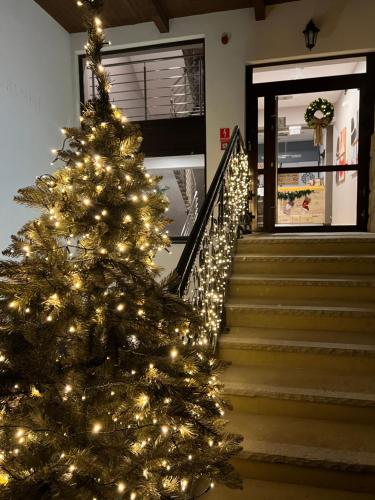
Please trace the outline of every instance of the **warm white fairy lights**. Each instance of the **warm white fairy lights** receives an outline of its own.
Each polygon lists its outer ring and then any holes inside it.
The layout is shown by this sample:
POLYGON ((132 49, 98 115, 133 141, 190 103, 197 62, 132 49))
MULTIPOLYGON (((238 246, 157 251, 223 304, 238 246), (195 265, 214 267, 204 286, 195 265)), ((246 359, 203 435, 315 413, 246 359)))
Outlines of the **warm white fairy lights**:
MULTIPOLYGON (((111 259, 127 262, 133 258, 132 251, 141 257, 151 271, 154 248, 163 249, 168 243, 168 231, 164 231, 164 223, 148 213, 150 200, 157 199, 156 181, 143 170, 131 170, 132 175, 124 172, 115 161, 95 153, 95 141, 111 127, 112 116, 109 121, 103 121, 84 135, 75 138, 75 143, 82 146, 64 168, 64 174, 56 183, 59 194, 81 209, 82 215, 91 226, 83 236, 72 221, 65 221, 65 214, 60 204, 48 209, 46 218, 55 235, 69 234, 66 244, 68 249, 56 248, 56 254, 68 251, 73 253, 72 268, 64 276, 70 292, 65 295, 66 286, 59 288, 59 293, 49 289, 46 302, 42 305, 42 322, 54 322, 48 326, 51 331, 63 325, 68 347, 87 333, 86 323, 77 316, 66 316, 60 311, 72 296, 77 299, 91 288, 84 269, 77 264, 81 255, 90 263, 94 258, 101 262, 111 259), (113 241, 98 237, 98 231, 117 216, 120 222, 118 239, 113 241), (123 210, 116 211, 121 202, 112 205, 104 195, 109 187, 119 200, 124 200, 123 210), (127 236, 133 231, 140 235, 133 240, 127 236)), ((187 440, 193 436, 192 424, 180 418, 174 420, 168 415, 177 401, 176 395, 154 399, 150 386, 163 380, 163 366, 159 359, 150 364, 126 366, 126 377, 132 385, 143 376, 148 385, 131 396, 134 412, 130 419, 122 415, 125 394, 117 384, 109 384, 102 390, 110 405, 97 417, 101 422, 90 420, 83 430, 93 442, 99 442, 113 432, 129 430, 129 435, 134 435, 132 446, 134 453, 145 454, 161 442, 166 445, 165 455, 171 458, 163 460, 166 487, 180 494, 191 488, 192 478, 175 471, 173 459, 174 441, 187 440), (145 430, 137 430, 151 426, 150 436, 145 430)), ((224 289, 221 277, 226 276, 229 264, 227 249, 228 243, 224 237, 218 236, 219 250, 216 259, 208 256, 200 272, 217 288, 208 290, 204 311, 206 328, 199 342, 205 344, 211 332, 218 328, 218 305, 222 306, 224 289), (225 273, 217 280, 219 271, 225 269, 225 273)), ((109 286, 97 295, 102 303, 93 307, 93 317, 99 326, 105 323, 107 311, 122 322, 130 309, 127 295, 109 286)), ((70 376, 59 384, 58 392, 67 409, 73 403, 86 410, 94 403, 96 394, 87 387, 82 387, 81 380, 70 376)), ((58 449, 58 460, 62 462, 63 478, 68 481, 74 480, 83 468, 79 458, 65 448, 65 453, 58 449)), ((144 497, 140 485, 124 483, 119 475, 112 480, 114 491, 131 500, 144 497)), ((20 428, 15 431, 11 454, 21 454, 28 442, 37 439, 31 431, 20 428)), ((28 299, 23 301, 17 296, 8 303, 10 316, 20 315, 26 321, 22 314, 32 312, 25 304, 32 303, 33 313, 39 307, 28 299)), ((183 360, 183 348, 167 344, 166 351, 169 362, 177 371, 183 360)), ((151 317, 146 300, 136 300, 137 325, 147 324, 151 317)), ((15 384, 13 389, 27 392, 34 398, 45 398, 45 389, 15 384)), ((192 387, 197 383, 195 367, 194 363, 185 369, 188 377, 180 378, 192 387)), ((35 242, 17 247, 27 257, 36 255, 35 242)), ((135 330, 138 335, 129 335, 128 345, 134 350, 142 343, 142 335, 135 330)), ((238 191, 232 185, 229 189, 230 204, 238 201, 238 191)), ((207 395, 213 400, 216 396, 216 382, 213 377, 207 395)), ((116 126, 126 123, 128 119, 115 109, 116 126)), ((53 356, 55 363, 64 363, 65 349, 53 356)), ((182 327, 175 330, 176 336, 189 336, 188 328, 182 327)), ((155 472, 145 467, 142 474, 147 481, 155 472)), ((103 32, 100 18, 94 18, 97 33, 103 32)), ((193 454, 187 451, 183 458, 188 463, 193 461, 193 454)), ((161 211, 167 211, 166 200, 159 197, 161 211)), ((134 157, 124 146, 119 155, 134 157)), ((67 140, 71 137, 71 129, 61 129, 67 140)), ((5 355, 0 353, 2 367, 9 363, 5 355)), ((10 480, 4 473, 0 478, 0 486, 10 480)), ((64 429, 60 436, 70 439, 69 429, 64 429)), ((61 159, 67 151, 52 150, 61 159)), ((110 354, 103 363, 113 363, 114 356, 110 354)), ((105 71, 101 63, 96 66, 97 74, 105 71)), ((42 262, 54 262, 54 254, 42 262)), ((207 447, 217 446, 211 438, 207 447)), ((85 115, 80 118, 81 123, 88 119, 85 115)), ((195 415, 199 416, 198 404, 195 415)), ((231 218, 226 224, 234 223, 231 218)), ((218 412, 222 407, 217 403, 218 412)), ((99 483, 101 478, 94 478, 99 483)))
POLYGON ((246 155, 241 152, 232 156, 230 165, 227 170, 231 173, 225 178, 226 190, 224 202, 225 208, 222 225, 216 225, 214 229, 209 235, 209 228, 199 251, 199 263, 196 262, 190 276, 194 275, 196 279, 190 279, 184 297, 197 305, 200 314, 204 320, 204 326, 198 339, 191 339, 199 345, 210 344, 214 349, 221 325, 227 281, 232 260, 233 248, 237 235, 237 230, 241 217, 245 211, 248 198, 249 180, 248 160, 246 155), (194 288, 194 282, 199 282, 199 287, 194 288))

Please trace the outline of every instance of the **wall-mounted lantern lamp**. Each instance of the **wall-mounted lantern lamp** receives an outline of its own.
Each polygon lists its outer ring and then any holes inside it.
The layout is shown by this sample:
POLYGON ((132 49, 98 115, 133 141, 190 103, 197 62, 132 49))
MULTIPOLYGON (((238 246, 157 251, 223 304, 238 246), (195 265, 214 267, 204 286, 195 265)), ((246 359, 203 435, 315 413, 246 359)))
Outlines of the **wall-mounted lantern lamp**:
POLYGON ((320 30, 315 24, 312 19, 311 19, 307 25, 303 33, 305 37, 306 47, 311 50, 315 47, 317 41, 317 37, 320 30))

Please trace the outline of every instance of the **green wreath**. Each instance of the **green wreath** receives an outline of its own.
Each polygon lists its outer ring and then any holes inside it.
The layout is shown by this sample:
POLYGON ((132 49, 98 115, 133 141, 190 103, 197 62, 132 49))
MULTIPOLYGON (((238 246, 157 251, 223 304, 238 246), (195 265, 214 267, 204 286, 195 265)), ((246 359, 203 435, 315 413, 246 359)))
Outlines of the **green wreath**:
POLYGON ((310 195, 314 191, 306 189, 308 190, 304 190, 289 192, 291 191, 282 192, 278 192, 277 197, 278 195, 278 199, 282 200, 286 200, 293 201, 300 198, 305 197, 310 195))
POLYGON ((326 127, 332 122, 335 113, 333 104, 326 99, 318 98, 309 105, 305 112, 304 118, 307 124, 311 128, 316 128, 318 119, 322 125, 326 127), (320 119, 315 117, 315 113, 320 110, 324 117, 320 119))

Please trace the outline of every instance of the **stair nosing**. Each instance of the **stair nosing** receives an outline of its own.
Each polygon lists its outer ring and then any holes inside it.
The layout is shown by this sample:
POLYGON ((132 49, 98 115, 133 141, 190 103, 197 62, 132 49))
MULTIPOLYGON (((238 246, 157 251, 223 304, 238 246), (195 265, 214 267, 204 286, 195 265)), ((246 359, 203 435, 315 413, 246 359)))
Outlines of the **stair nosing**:
POLYGON ((264 384, 251 385, 238 382, 227 382, 223 381, 224 387, 224 396, 243 396, 251 398, 259 397, 263 397, 271 399, 279 399, 293 401, 301 401, 317 403, 324 403, 348 406, 352 406, 366 408, 375 407, 375 395, 371 398, 369 394, 350 392, 330 391, 322 389, 301 388, 282 386, 275 386, 264 384))
POLYGON ((370 262, 375 261, 375 255, 369 254, 346 254, 328 255, 312 254, 307 255, 275 254, 236 254, 234 257, 234 261, 261 261, 268 262, 272 261, 309 262, 317 262, 321 261, 336 262, 344 261, 342 262, 358 262, 360 259, 364 262, 370 262))
POLYGON ((375 356, 375 345, 353 344, 342 344, 330 342, 307 342, 291 340, 256 339, 245 339, 238 337, 226 337, 221 336, 219 340, 219 346, 224 349, 253 350, 260 351, 264 350, 268 351, 287 352, 316 353, 359 356, 375 356))
POLYGON ((349 276, 345 279, 330 275, 324 278, 322 277, 315 278, 314 276, 273 276, 249 275, 243 274, 239 275, 234 274, 229 280, 230 285, 242 286, 251 285, 277 285, 310 286, 314 286, 355 287, 375 288, 375 279, 368 279, 366 276, 353 278, 349 276))
POLYGON ((316 468, 320 468, 339 471, 370 473, 375 472, 375 454, 362 452, 347 452, 340 450, 342 459, 334 459, 333 455, 338 455, 337 450, 321 447, 317 448, 304 446, 276 443, 272 442, 273 451, 267 451, 267 447, 263 443, 267 442, 257 441, 259 449, 262 443, 265 451, 254 451, 243 449, 238 458, 245 460, 251 460, 270 463, 281 463, 316 468), (374 460, 374 464, 365 463, 365 457, 374 460), (315 453, 320 455, 315 456, 315 453), (290 451, 288 454, 288 447, 290 451), (347 456, 345 461, 345 454, 347 456))
POLYGON ((323 316, 350 317, 358 317, 362 318, 367 317, 375 317, 375 309, 352 307, 351 308, 339 305, 331 306, 316 305, 314 306, 286 304, 247 304, 231 302, 227 302, 225 306, 227 310, 233 309, 239 311, 255 311, 259 313, 267 313, 272 312, 281 315, 291 313, 306 316, 310 315, 323 316))

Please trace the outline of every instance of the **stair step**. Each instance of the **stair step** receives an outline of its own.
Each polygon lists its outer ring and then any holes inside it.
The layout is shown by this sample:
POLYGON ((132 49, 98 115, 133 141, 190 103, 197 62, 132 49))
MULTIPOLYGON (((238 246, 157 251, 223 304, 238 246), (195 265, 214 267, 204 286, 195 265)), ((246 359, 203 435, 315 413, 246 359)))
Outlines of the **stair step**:
POLYGON ((329 339, 321 335, 314 339, 315 331, 299 332, 293 336, 289 330, 280 330, 279 335, 275 335, 275 330, 237 327, 233 329, 227 334, 223 334, 219 340, 219 358, 228 361, 233 361, 241 365, 272 365, 286 368, 295 367, 309 367, 346 370, 350 367, 351 372, 375 372, 375 335, 368 333, 366 340, 370 343, 360 343, 356 333, 350 332, 343 338, 342 332, 331 332, 329 339))
POLYGON ((242 453, 234 461, 240 473, 245 477, 273 481, 295 482, 319 486, 371 493, 375 493, 375 427, 371 425, 281 416, 255 415, 237 412, 232 412, 228 430, 234 432, 240 430, 244 437, 242 453))
POLYGON ((375 301, 375 279, 367 276, 344 276, 326 275, 320 276, 266 275, 235 274, 230 278, 229 285, 229 297, 233 298, 237 297, 258 298, 295 298, 312 300, 315 299, 330 299, 333 297, 340 300, 365 301, 375 301))
POLYGON ((360 254, 362 253, 375 254, 375 236, 368 233, 359 233, 354 235, 310 235, 308 236, 299 234, 289 235, 284 235, 280 234, 276 235, 250 235, 238 240, 237 250, 237 254, 247 254, 251 253, 260 254, 282 254, 297 255, 314 253, 315 254, 333 254, 337 253, 344 254, 360 254))
POLYGON ((308 500, 374 500, 373 495, 369 494, 332 489, 320 488, 307 485, 292 484, 270 481, 264 481, 253 479, 243 479, 243 490, 233 490, 220 485, 214 487, 214 489, 207 495, 207 499, 211 500, 308 500))
POLYGON ((369 255, 316 255, 312 254, 302 255, 284 255, 280 254, 270 255, 244 254, 238 254, 234 256, 233 265, 233 270, 234 274, 280 274, 284 275, 289 274, 301 274, 305 276, 309 274, 334 274, 347 275, 351 274, 358 275, 375 275, 375 255, 367 254, 369 255))
POLYGON ((297 329, 350 331, 375 332, 375 307, 373 303, 365 302, 357 306, 349 302, 319 301, 309 302, 283 299, 278 301, 262 299, 243 299, 237 298, 226 302, 226 323, 228 327, 251 327, 274 328, 276 324, 279 328, 295 330, 297 329))
POLYGON ((325 370, 318 368, 284 368, 271 365, 267 366, 251 365, 230 365, 221 376, 224 384, 224 393, 238 411, 256 414, 262 413, 267 414, 329 419, 362 422, 375 422, 375 381, 372 374, 354 374, 349 370, 325 370))

